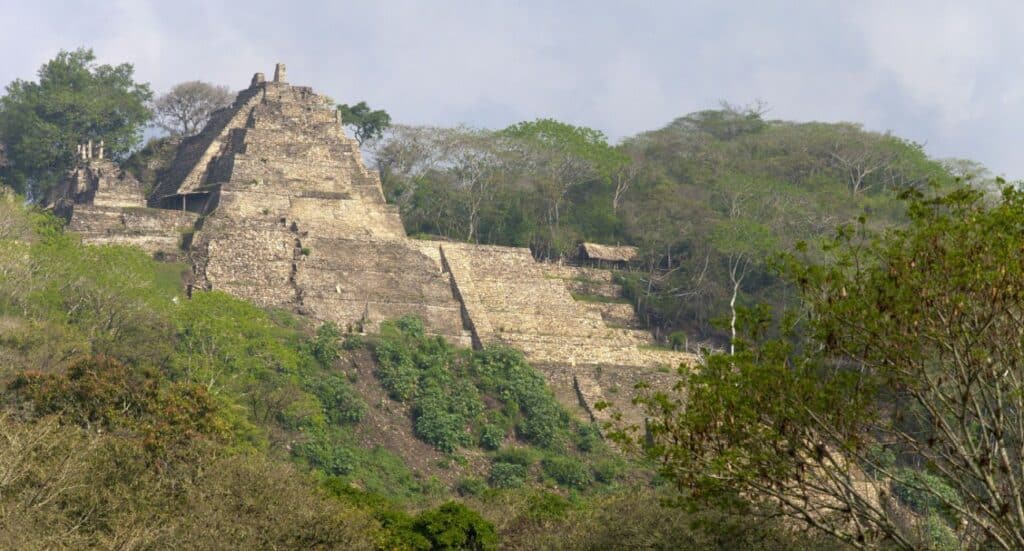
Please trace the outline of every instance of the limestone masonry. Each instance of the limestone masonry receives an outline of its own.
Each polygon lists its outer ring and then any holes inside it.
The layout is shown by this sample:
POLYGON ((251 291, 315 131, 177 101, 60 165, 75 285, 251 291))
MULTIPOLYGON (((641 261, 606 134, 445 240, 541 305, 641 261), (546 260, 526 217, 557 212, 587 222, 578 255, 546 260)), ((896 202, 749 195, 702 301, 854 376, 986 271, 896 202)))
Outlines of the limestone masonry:
POLYGON ((375 331, 381 322, 411 313, 422 318, 429 331, 460 345, 506 344, 518 348, 547 376, 554 390, 565 403, 601 421, 605 416, 592 406, 602 399, 626 408, 627 418, 637 414, 628 406, 635 382, 668 380, 674 367, 695 361, 691 355, 654 349, 651 334, 638 328, 631 305, 614 302, 620 291, 607 270, 550 265, 536 262, 527 249, 409 239, 405 233, 396 207, 385 202, 378 174, 365 168, 357 142, 344 134, 338 113, 330 99, 286 82, 284 65, 277 65, 272 82, 258 72, 230 107, 215 112, 202 132, 181 142, 175 159, 147 200, 138 182, 93 152, 91 143, 80 164, 50 199, 54 210, 70 218, 69 228, 82 233, 87 242, 133 243, 158 256, 177 257, 186 254, 193 267, 195 289, 219 289, 264 306, 282 307, 354 331, 375 331), (608 297, 597 302, 575 300, 572 292, 608 297))
POLYGON ((184 257, 183 239, 192 229, 198 217, 196 213, 147 208, 143 187, 134 177, 124 172, 112 161, 102 158, 102 145, 94 157, 92 144, 79 146, 80 163, 59 185, 52 189, 47 199, 48 206, 57 214, 69 219, 68 229, 80 233, 86 243, 117 243, 137 246, 160 259, 172 260, 184 257))

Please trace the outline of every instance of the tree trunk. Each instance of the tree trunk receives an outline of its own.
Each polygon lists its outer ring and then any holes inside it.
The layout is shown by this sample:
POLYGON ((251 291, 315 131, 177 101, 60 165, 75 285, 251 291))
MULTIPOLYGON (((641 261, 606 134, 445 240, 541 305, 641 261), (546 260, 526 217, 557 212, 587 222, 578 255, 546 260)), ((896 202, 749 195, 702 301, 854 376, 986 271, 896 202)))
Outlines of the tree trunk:
POLYGON ((734 278, 733 283, 733 291, 730 303, 731 316, 730 327, 731 334, 730 343, 730 355, 735 355, 736 329, 736 324, 737 320, 736 307, 735 307, 739 289, 739 281, 734 278))

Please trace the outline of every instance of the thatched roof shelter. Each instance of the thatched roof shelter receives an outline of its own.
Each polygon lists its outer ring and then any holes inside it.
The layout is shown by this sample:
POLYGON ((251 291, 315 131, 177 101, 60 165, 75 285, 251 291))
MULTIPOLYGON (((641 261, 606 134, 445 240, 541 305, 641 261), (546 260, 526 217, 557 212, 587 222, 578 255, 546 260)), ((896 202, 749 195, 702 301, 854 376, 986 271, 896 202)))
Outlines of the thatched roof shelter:
POLYGON ((615 262, 632 262, 638 259, 638 248, 631 246, 615 246, 590 243, 585 242, 581 244, 581 256, 585 259, 594 261, 615 262))

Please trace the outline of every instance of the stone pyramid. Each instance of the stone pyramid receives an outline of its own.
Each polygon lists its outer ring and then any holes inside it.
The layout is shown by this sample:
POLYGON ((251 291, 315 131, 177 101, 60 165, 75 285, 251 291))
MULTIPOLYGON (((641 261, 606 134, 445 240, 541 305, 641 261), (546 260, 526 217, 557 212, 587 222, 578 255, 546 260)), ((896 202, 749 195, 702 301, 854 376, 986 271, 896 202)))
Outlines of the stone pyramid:
POLYGON ((396 206, 386 204, 378 175, 364 167, 357 142, 345 135, 333 102, 308 88, 288 85, 280 64, 271 82, 258 73, 231 106, 214 114, 204 131, 182 143, 174 163, 150 200, 152 205, 202 213, 190 249, 198 289, 219 289, 269 307, 282 307, 356 331, 374 331, 382 321, 412 314, 422 318, 428 331, 461 345, 507 344, 521 349, 544 372, 566 405, 581 406, 594 418, 602 418, 592 405, 602 399, 627 405, 635 381, 662 378, 677 365, 695 361, 690 355, 652 349, 651 334, 610 322, 602 306, 574 300, 564 278, 551 275, 552 266, 535 262, 528 249, 409 239, 405 233, 396 206))

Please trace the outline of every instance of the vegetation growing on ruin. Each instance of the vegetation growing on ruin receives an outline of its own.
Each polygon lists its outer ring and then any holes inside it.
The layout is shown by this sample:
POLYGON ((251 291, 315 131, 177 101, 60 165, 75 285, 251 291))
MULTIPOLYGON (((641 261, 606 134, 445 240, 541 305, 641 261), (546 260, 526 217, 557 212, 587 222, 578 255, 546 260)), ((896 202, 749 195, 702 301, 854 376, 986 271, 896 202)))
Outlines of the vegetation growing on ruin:
POLYGON ((847 123, 797 123, 766 119, 763 107, 726 107, 688 114, 657 130, 641 133, 613 146, 599 131, 548 120, 521 123, 503 130, 394 126, 373 149, 388 198, 399 206, 409 234, 430 234, 473 242, 530 247, 537 259, 557 260, 573 256, 580 241, 638 245, 643 259, 620 279, 643 320, 664 336, 681 329, 698 341, 728 342, 729 330, 716 320, 729 317, 734 294, 739 306, 761 303, 783 306, 794 293, 769 270, 769 261, 801 240, 821 236, 864 213, 875 227, 905 221, 898 193, 937 182, 947 186, 954 178, 947 166, 927 157, 919 144, 847 123))
MULTIPOLYGON (((498 130, 395 127, 373 147, 389 199, 400 207, 409 232, 476 242, 529 246, 538 260, 566 260, 581 240, 637 244, 643 260, 615 276, 648 325, 667 336, 659 346, 688 347, 690 334, 723 345, 673 387, 644 389, 645 427, 624 427, 611 446, 597 426, 570 414, 520 352, 505 347, 466 350, 430 335, 414 316, 388 321, 368 335, 245 302, 220 292, 182 293, 183 264, 159 263, 129 246, 85 246, 56 219, 4 189, 0 203, 0 548, 205 547, 426 549, 645 548, 1019 548, 1024 546, 1021 498, 1022 384, 1020 356, 1024 195, 1009 188, 997 199, 957 166, 928 159, 919 145, 853 125, 771 121, 761 109, 727 107, 683 116, 663 128, 611 144, 601 132, 544 118, 498 130), (805 240, 829 236, 819 248, 805 240)), ((90 50, 75 50, 43 65, 38 82, 12 82, 0 104, 3 177, 38 203, 80 140, 103 139, 118 161, 128 156, 148 118, 148 86, 134 82, 131 65, 97 65, 90 50)), ((175 140, 157 140, 124 163, 152 183, 175 150, 175 140)), ((377 140, 390 118, 361 104, 339 107, 366 145, 377 140)), ((210 113, 204 107, 180 132, 192 133, 210 113)), ((577 301, 607 301, 602 295, 576 293, 577 301)))
MULTIPOLYGON (((587 512, 610 495, 630 496, 624 477, 637 469, 609 450, 593 428, 570 419, 552 397, 541 376, 514 351, 500 348, 470 353, 423 335, 417 319, 392 322, 371 342, 342 334, 329 323, 312 328, 283 311, 266 311, 218 292, 181 295, 178 265, 157 263, 131 247, 85 246, 61 230, 59 221, 13 199, 0 201, 4 232, 0 241, 0 457, 8 475, 0 483, 0 503, 6 512, 0 543, 15 548, 42 543, 54 546, 108 546, 129 540, 150 545, 207 545, 226 536, 249 546, 426 549, 446 542, 475 541, 491 549, 497 537, 526 548, 551 539, 549 528, 587 522, 587 512), (402 456, 381 446, 368 446, 357 430, 371 412, 395 406, 369 403, 353 386, 363 377, 345 366, 361 355, 372 360, 365 347, 392 358, 376 364, 382 373, 391 364, 414 370, 413 408, 393 430, 422 436, 438 446, 452 445, 446 462, 472 473, 448 483, 415 474, 402 456), (466 505, 444 504, 455 495, 466 505)), ((683 524, 657 537, 703 537, 683 524)), ((575 528, 563 531, 592 544, 597 536, 575 528)))
POLYGON ((488 480, 492 487, 509 488, 549 480, 564 487, 586 490, 598 483, 614 483, 626 466, 607 463, 610 450, 600 436, 596 426, 572 419, 550 392, 542 375, 527 363, 518 351, 500 346, 476 351, 455 348, 440 337, 425 336, 421 321, 407 317, 383 325, 375 350, 378 363, 377 375, 393 399, 411 404, 414 431, 417 436, 441 451, 455 455, 463 448, 477 448, 487 451, 491 464, 488 480))

